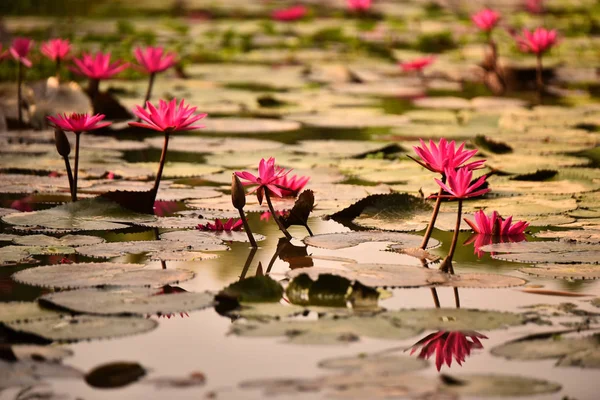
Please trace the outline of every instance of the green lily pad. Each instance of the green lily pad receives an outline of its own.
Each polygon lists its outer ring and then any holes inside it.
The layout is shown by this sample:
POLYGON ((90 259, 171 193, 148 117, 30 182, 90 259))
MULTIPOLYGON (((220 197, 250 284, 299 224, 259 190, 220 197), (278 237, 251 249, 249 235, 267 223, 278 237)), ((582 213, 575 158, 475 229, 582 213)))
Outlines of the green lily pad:
MULTIPOLYGON (((310 246, 334 250, 356 246, 362 243, 371 242, 390 242, 400 244, 408 248, 413 247, 418 247, 423 239, 419 236, 403 233, 375 231, 357 231, 355 232, 336 233, 317 235, 305 238, 304 243, 310 246)), ((439 243, 436 239, 430 239, 428 248, 436 247, 439 243)))
POLYGON ((128 315, 135 314, 141 315, 158 314, 165 314, 203 309, 214 304, 214 294, 206 292, 202 293, 195 293, 189 292, 170 294, 159 294, 156 289, 142 288, 122 288, 118 289, 81 289, 47 294, 38 299, 40 304, 79 313, 103 315, 120 314, 128 315))
MULTIPOLYGON (((283 144, 279 142, 265 140, 242 138, 215 138, 184 136, 174 136, 169 143, 169 150, 178 152, 197 153, 222 154, 232 153, 234 149, 243 149, 250 152, 254 151, 269 152, 282 148, 283 144)), ((164 139, 159 137, 144 139, 151 147, 161 149, 163 145, 164 139)))
POLYGON ((382 127, 395 127, 407 123, 408 119, 403 116, 378 113, 369 109, 344 109, 338 111, 332 109, 325 113, 313 114, 301 114, 288 116, 287 119, 299 122, 309 127, 313 127, 323 129, 362 129, 382 127))
POLYGON ((18 237, 12 241, 16 244, 25 246, 48 247, 65 247, 67 246, 72 247, 92 245, 102 243, 106 240, 102 238, 94 236, 78 235, 66 235, 60 238, 56 238, 48 235, 30 235, 18 237))
POLYGON ((401 150, 397 145, 387 143, 368 141, 325 140, 304 140, 295 145, 288 146, 287 150, 304 154, 316 154, 323 157, 340 158, 360 158, 372 153, 383 152, 391 150, 401 150))
POLYGON ((447 376, 443 377, 444 384, 440 389, 441 393, 465 396, 482 397, 504 397, 536 395, 555 393, 561 390, 561 385, 544 380, 514 375, 515 376, 505 375, 461 374, 459 375, 447 376))
POLYGON ((554 231, 544 231, 536 233, 534 236, 542 238, 552 238, 578 242, 581 243, 585 243, 600 244, 600 230, 594 229, 584 229, 582 230, 554 231))
POLYGON ((483 246, 479 249, 486 252, 497 252, 501 254, 492 254, 493 258, 509 261, 528 263, 543 263, 572 264, 585 263, 596 264, 600 263, 600 245, 594 244, 585 244, 565 242, 520 242, 516 243, 500 243, 483 246))
POLYGON ((526 319, 520 314, 487 310, 465 309, 435 308, 437 309, 416 309, 392 311, 381 314, 382 318, 390 319, 395 324, 406 327, 411 327, 420 331, 427 330, 442 330, 447 331, 470 330, 490 330, 501 329, 513 326, 517 326, 525 323, 526 319))
POLYGON ((161 286, 191 279, 194 275, 191 271, 181 270, 162 270, 144 268, 143 264, 90 263, 74 263, 45 266, 23 270, 13 274, 13 279, 19 282, 37 286, 66 289, 71 288, 77 288, 96 287, 109 285, 122 286, 161 286))
POLYGON ((569 280, 581 280, 600 279, 600 265, 596 264, 573 264, 569 265, 561 264, 539 264, 535 267, 523 267, 518 270, 522 272, 531 275, 541 277, 546 277, 569 280))
POLYGON ((17 322, 22 322, 26 323, 32 321, 44 319, 53 319, 60 318, 61 314, 54 311, 47 310, 42 308, 35 302, 4 302, 0 304, 0 322, 4 323, 17 322))
POLYGON ((296 131, 301 128, 301 123, 287 120, 248 118, 207 118, 202 121, 205 126, 201 132, 215 133, 256 134, 275 133, 296 131))

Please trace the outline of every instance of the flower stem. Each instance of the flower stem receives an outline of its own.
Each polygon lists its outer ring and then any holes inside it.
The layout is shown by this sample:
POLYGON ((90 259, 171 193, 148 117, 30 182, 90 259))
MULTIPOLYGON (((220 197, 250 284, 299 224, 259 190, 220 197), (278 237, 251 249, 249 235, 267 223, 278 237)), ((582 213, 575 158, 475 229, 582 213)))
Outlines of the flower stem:
POLYGON ((99 80, 97 79, 90 79, 88 83, 88 93, 90 97, 92 104, 92 106, 94 113, 98 113, 97 106, 97 99, 99 92, 99 80))
POLYGON ((543 78, 542 74, 543 72, 542 57, 541 53, 538 53, 537 56, 536 76, 537 96, 538 104, 542 105, 543 99, 543 78))
POLYGON ((275 211, 270 198, 269 191, 270 190, 266 189, 264 191, 267 203, 273 217, 278 226, 281 231, 285 236, 288 239, 292 239, 292 237, 285 227, 282 224, 276 212, 275 211))
POLYGON ((250 251, 247 258, 244 266, 239 278, 239 280, 243 280, 245 277, 255 255, 257 251, 257 247, 253 247, 250 251))
POLYGON ((243 223, 244 229, 246 233, 250 243, 253 249, 255 249, 258 247, 256 242, 254 238, 249 225, 247 219, 243 210, 243 208, 239 208, 241 209, 238 209, 240 216, 241 219, 243 223))
POLYGON ((154 195, 153 203, 156 198, 159 187, 160 182, 164 168, 164 165, 166 160, 166 156, 168 148, 169 136, 169 132, 165 132, 165 134, 163 146, 160 160, 159 164, 159 168, 156 176, 154 185, 152 190, 154 195))
POLYGON ((146 109, 146 104, 150 99, 155 77, 155 73, 151 73, 149 77, 149 81, 147 90, 143 104, 143 108, 146 109))
POLYGON ((77 202, 77 190, 78 174, 79 158, 80 138, 81 132, 75 132, 76 139, 75 154, 74 174, 73 183, 73 192, 72 196, 73 202, 77 202))
POLYGON ((449 272, 454 275, 454 270, 452 264, 452 259, 457 245, 460 228, 462 212, 462 199, 458 199, 458 203, 457 220, 454 233, 450 249, 448 254, 440 266, 440 270, 444 272, 449 272))
POLYGON ((422 241, 420 248, 424 250, 426 249, 429 240, 433 231, 434 227, 441 205, 441 197, 440 197, 443 193, 443 189, 440 188, 438 195, 430 221, 422 241))
POLYGON ((74 180, 73 175, 68 157, 69 156, 65 156, 64 158, 65 166, 69 182, 69 184, 71 196, 72 201, 75 202, 76 200, 76 195, 74 191, 74 180))
POLYGON ((460 303, 459 292, 457 287, 455 287, 453 288, 454 292, 455 302, 456 308, 460 308, 460 303))
POLYGON ((313 232, 311 230, 308 225, 308 223, 303 226, 307 229, 307 233, 308 232, 310 236, 314 236, 313 232))
POLYGON ((60 66, 61 62, 60 58, 58 58, 56 59, 55 70, 55 75, 57 80, 60 81, 60 66))
POLYGON ((23 125, 22 114, 22 91, 23 71, 23 67, 21 62, 19 62, 18 65, 18 73, 17 82, 18 86, 17 97, 18 121, 18 125, 19 129, 22 129, 23 125))

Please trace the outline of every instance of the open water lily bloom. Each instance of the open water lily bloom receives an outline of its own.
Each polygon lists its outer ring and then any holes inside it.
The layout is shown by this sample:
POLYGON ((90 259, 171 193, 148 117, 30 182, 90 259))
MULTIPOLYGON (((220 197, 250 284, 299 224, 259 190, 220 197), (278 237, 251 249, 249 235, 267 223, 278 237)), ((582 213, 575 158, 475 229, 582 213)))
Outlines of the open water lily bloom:
POLYGON ((235 220, 231 218, 224 223, 219 219, 215 219, 214 224, 209 222, 203 225, 199 224, 197 227, 198 230, 205 231, 226 232, 239 231, 243 228, 243 221, 240 219, 235 220))
POLYGON ((484 335, 474 331, 438 331, 427 336, 416 343, 411 348, 411 355, 421 348, 418 358, 429 359, 434 353, 436 356, 436 367, 439 372, 444 363, 449 367, 451 366, 453 359, 460 365, 470 356, 473 349, 484 349, 480 339, 489 339, 484 335))
POLYGON ((350 10, 357 11, 366 11, 371 8, 372 1, 370 0, 347 0, 347 5, 350 10))
POLYGON ((272 157, 267 160, 261 159, 258 170, 258 177, 247 171, 235 173, 238 177, 247 181, 248 181, 247 185, 259 185, 248 193, 256 192, 259 204, 262 204, 263 198, 266 191, 280 197, 284 196, 283 192, 286 188, 277 183, 281 179, 291 171, 285 171, 284 169, 275 167, 275 159, 272 157))
POLYGON ((98 52, 93 55, 84 52, 81 58, 74 58, 75 67, 70 69, 77 74, 86 76, 91 79, 101 80, 110 79, 110 78, 126 69, 129 65, 128 63, 124 63, 118 60, 111 63, 111 52, 106 53, 98 52))
POLYGON ((69 115, 65 114, 58 114, 55 116, 48 116, 47 118, 53 127, 62 129, 64 131, 79 133, 99 129, 111 125, 111 122, 102 122, 106 115, 98 114, 91 116, 87 114, 80 114, 74 113, 69 115))
POLYGON ((161 99, 157 108, 149 102, 146 103, 147 110, 140 106, 137 106, 132 112, 144 122, 129 122, 129 125, 169 133, 179 131, 186 131, 204 128, 204 125, 194 124, 198 121, 204 118, 208 114, 195 114, 197 107, 186 106, 184 98, 177 106, 177 99, 174 98, 168 103, 161 99))
POLYGON ((298 5, 284 9, 276 10, 272 13, 272 18, 275 20, 284 22, 295 21, 303 18, 307 13, 306 7, 302 5, 298 5))
POLYGON ((11 54, 15 60, 29 68, 32 66, 32 62, 27 58, 34 44, 34 41, 28 38, 22 37, 16 37, 13 41, 9 50, 11 54))
POLYGON ((421 71, 425 68, 430 65, 436 60, 436 56, 429 56, 427 57, 423 57, 415 59, 410 61, 404 62, 399 63, 399 64, 403 71, 407 72, 410 71, 421 71))
POLYGON ((137 47, 134 51, 134 56, 141 67, 148 73, 156 73, 164 71, 176 64, 176 54, 172 52, 167 52, 166 54, 162 47, 155 47, 150 46, 143 48, 137 47))
POLYGON ((557 44, 557 30, 549 30, 539 27, 535 31, 531 31, 524 29, 521 37, 516 38, 519 47, 522 51, 537 54, 543 54, 557 44))
POLYGON ((445 175, 447 179, 446 184, 438 179, 434 179, 442 189, 449 194, 436 195, 435 197, 458 199, 464 199, 479 196, 489 192, 492 189, 486 188, 480 189, 486 182, 486 176, 484 175, 471 184, 473 174, 472 170, 465 167, 463 167, 456 170, 454 169, 446 169, 445 175))
POLYGON ((306 185, 311 178, 307 176, 301 176, 295 175, 290 178, 289 179, 289 175, 286 174, 276 181, 275 183, 278 187, 282 188, 282 193, 284 197, 291 196, 296 196, 306 185))
POLYGON ((446 169, 454 169, 462 167, 472 170, 483 168, 485 160, 474 161, 465 165, 464 163, 473 157, 477 152, 477 150, 464 150, 465 145, 464 141, 457 149, 454 141, 449 142, 443 137, 437 145, 430 139, 429 146, 420 138, 420 146, 414 146, 413 148, 421 160, 411 158, 424 167, 433 172, 444 173, 446 169))
POLYGON ((481 210, 474 214, 475 217, 475 221, 471 221, 466 218, 464 220, 476 233, 486 235, 501 236, 505 237, 510 236, 522 236, 529 225, 526 221, 518 221, 512 224, 512 215, 506 219, 501 218, 499 214, 494 210, 490 216, 488 216, 481 210))
POLYGON ((472 20, 478 28, 485 32, 490 32, 497 24, 500 19, 500 14, 493 10, 489 9, 484 9, 471 17, 472 20))
POLYGON ((69 40, 63 39, 51 39, 41 45, 41 52, 48 58, 53 61, 62 60, 68 55, 71 49, 71 45, 69 40))

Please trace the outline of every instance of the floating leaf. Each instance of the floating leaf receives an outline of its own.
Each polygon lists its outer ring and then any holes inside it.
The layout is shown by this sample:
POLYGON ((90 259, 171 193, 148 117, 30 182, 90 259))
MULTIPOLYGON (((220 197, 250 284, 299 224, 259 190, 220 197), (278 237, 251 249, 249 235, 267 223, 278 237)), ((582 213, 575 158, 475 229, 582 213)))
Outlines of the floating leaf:
POLYGON ((15 238, 13 242, 19 245, 44 247, 67 246, 75 247, 80 246, 84 246, 98 244, 104 242, 104 239, 96 236, 74 235, 66 235, 60 238, 44 235, 29 235, 15 238))
POLYGON ((108 285, 131 286, 161 286, 191 279, 194 275, 191 271, 181 270, 162 270, 144 268, 143 264, 92 263, 74 263, 72 264, 60 264, 27 269, 18 272, 13 275, 14 280, 28 284, 38 286, 67 289, 68 288, 76 288, 95 287, 108 285))
POLYGON ((291 146, 286 150, 306 154, 316 154, 324 157, 341 158, 362 158, 369 154, 381 152, 388 153, 397 152, 403 150, 394 144, 378 142, 364 141, 323 140, 305 140, 291 146))
MULTIPOLYGON (((221 242, 229 236, 224 232, 226 234, 212 234, 208 232, 202 232, 195 230, 191 231, 176 231, 164 233, 160 235, 160 239, 164 241, 175 242, 181 242, 187 245, 189 250, 208 251, 221 251, 228 250, 228 247, 221 242)), ((265 236, 259 235, 255 235, 257 240, 263 240, 265 236)), ((239 241, 243 241, 241 237, 239 241)))
POLYGON ((0 361, 0 389, 5 389, 13 387, 29 387, 41 384, 47 379, 63 379, 67 378, 78 379, 82 379, 83 373, 75 368, 56 363, 49 363, 27 360, 23 360, 15 362, 0 361))
POLYGON ((304 190, 298 197, 292 208, 287 215, 282 217, 282 221, 283 225, 287 228, 293 225, 307 226, 309 216, 313 209, 315 200, 312 190, 304 190))
MULTIPOLYGON (((352 232, 325 234, 317 235, 305 238, 304 243, 310 246, 334 250, 356 246, 362 243, 371 242, 390 242, 399 244, 408 248, 419 246, 422 240, 421 236, 412 235, 404 233, 373 231, 356 231, 352 232)), ((436 239, 430 239, 428 248, 436 247, 439 243, 436 239)))
POLYGON ((146 371, 139 363, 125 362, 113 362, 111 363, 102 365, 95 368, 86 374, 84 378, 87 384, 93 387, 100 388, 117 388, 124 387, 139 380, 146 375, 146 371))
POLYGON ((504 143, 497 141, 485 136, 481 135, 477 135, 474 140, 474 144, 478 147, 484 150, 484 151, 489 152, 496 154, 503 154, 510 153, 514 150, 510 146, 504 143))
POLYGON ((600 245, 590 244, 584 244, 565 242, 520 242, 518 243, 502 243, 487 245, 480 248, 480 250, 488 252, 498 252, 504 254, 493 254, 493 258, 509 261, 528 263, 549 263, 566 264, 589 263, 593 264, 600 263, 600 245))
POLYGON ((552 238, 561 239, 569 241, 574 241, 582 243, 587 243, 600 244, 600 230, 596 229, 585 229, 583 230, 573 230, 549 231, 545 231, 539 232, 535 234, 536 237, 545 238, 552 238))
POLYGON ((536 276, 570 280, 577 280, 600 279, 600 265, 596 264, 574 264, 570 265, 558 264, 539 264, 535 267, 524 267, 519 269, 521 272, 536 276))
POLYGON ((79 313, 107 315, 112 314, 139 314, 143 315, 158 314, 166 315, 172 313, 189 311, 201 309, 211 306, 214 302, 214 294, 206 292, 202 293, 195 293, 189 292, 159 295, 156 289, 136 288, 121 288, 119 289, 83 289, 52 293, 42 296, 38 300, 42 305, 71 311, 79 313))
POLYGON ((254 118, 207 118, 203 120, 203 132, 216 133, 255 134, 275 133, 295 131, 300 130, 301 124, 297 122, 285 120, 266 119, 254 118))
POLYGON ((28 360, 40 362, 48 362, 57 363, 73 355, 73 351, 65 347, 52 346, 29 345, 26 344, 22 345, 13 345, 9 348, 18 360, 28 360))
POLYGON ((516 376, 504 375, 461 374, 454 376, 441 376, 445 384, 440 389, 441 393, 452 394, 463 396, 484 397, 504 397, 536 395, 555 393, 561 390, 561 385, 544 380, 514 375, 516 376))
POLYGON ((42 308, 35 302, 2 302, 0 305, 0 322, 4 323, 15 322, 28 322, 43 319, 53 319, 60 318, 61 314, 54 311, 47 310, 42 308))
POLYGON ((23 248, 18 246, 6 246, 0 248, 0 266, 13 264, 26 261, 30 258, 30 253, 23 248))

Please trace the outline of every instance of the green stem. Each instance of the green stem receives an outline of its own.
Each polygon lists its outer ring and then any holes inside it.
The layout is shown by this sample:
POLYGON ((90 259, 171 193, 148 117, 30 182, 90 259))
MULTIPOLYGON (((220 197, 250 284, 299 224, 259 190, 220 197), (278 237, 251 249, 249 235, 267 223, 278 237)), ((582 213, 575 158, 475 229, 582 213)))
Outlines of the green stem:
POLYGON ((60 58, 58 58, 56 59, 55 70, 55 75, 57 80, 60 81, 60 68, 61 62, 60 58))
POLYGON ((244 229, 246 233, 250 243, 253 249, 255 249, 258 247, 256 242, 254 238, 249 225, 247 219, 243 210, 243 208, 239 208, 241 209, 238 209, 240 216, 241 219, 243 223, 244 229))
POLYGON ((244 279, 255 255, 257 251, 257 247, 253 247, 250 251, 247 258, 241 274, 239 280, 243 280, 244 279))
POLYGON ((154 201, 157 195, 161 178, 163 173, 165 161, 166 161, 166 156, 168 148, 169 136, 169 132, 165 132, 165 134, 163 146, 160 160, 159 164, 159 168, 156 176, 154 185, 152 190, 154 194, 154 201))
POLYGON ((18 120, 18 129, 22 129, 23 125, 22 112, 22 93, 23 71, 23 67, 21 62, 19 60, 18 65, 18 76, 17 80, 18 86, 17 98, 18 120))
POLYGON ((149 77, 149 81, 147 90, 143 104, 143 108, 146 109, 146 103, 150 100, 154 82, 155 77, 155 73, 151 73, 149 77))
POLYGON ((76 200, 76 195, 74 191, 74 180, 73 175, 68 157, 69 156, 65 156, 64 158, 65 166, 69 182, 69 184, 71 196, 72 201, 75 202, 76 200))
POLYGON ((460 228, 462 212, 462 199, 458 199, 458 203, 457 220, 453 237, 450 249, 448 254, 441 264, 440 269, 444 272, 449 272, 454 275, 454 270, 452 264, 452 259, 457 245, 460 228))
POLYGON ((79 158, 80 138, 81 132, 75 132, 76 139, 75 154, 74 174, 73 185, 73 194, 72 198, 75 203, 77 200, 77 192, 78 174, 79 158))
POLYGON ((89 94, 94 112, 95 114, 98 111, 96 106, 97 102, 97 98, 99 93, 99 80, 97 79, 90 79, 88 83, 88 94, 89 94))
POLYGON ((430 221, 422 241, 420 248, 425 250, 427 246, 435 225, 436 220, 441 206, 441 197, 440 197, 443 193, 443 189, 440 188, 438 195, 430 221))
POLYGON ((286 238, 291 240, 293 238, 292 237, 285 227, 282 224, 272 204, 269 193, 269 190, 265 188, 264 191, 267 203, 273 217, 279 228, 286 238))

